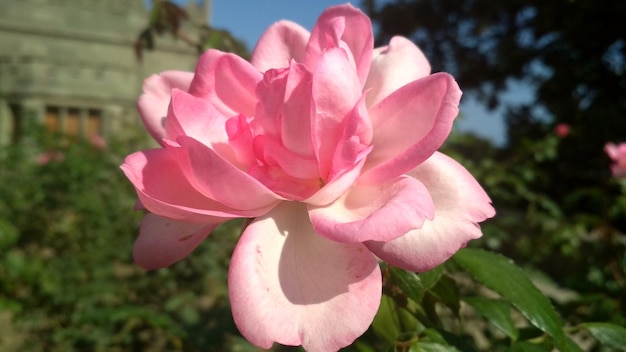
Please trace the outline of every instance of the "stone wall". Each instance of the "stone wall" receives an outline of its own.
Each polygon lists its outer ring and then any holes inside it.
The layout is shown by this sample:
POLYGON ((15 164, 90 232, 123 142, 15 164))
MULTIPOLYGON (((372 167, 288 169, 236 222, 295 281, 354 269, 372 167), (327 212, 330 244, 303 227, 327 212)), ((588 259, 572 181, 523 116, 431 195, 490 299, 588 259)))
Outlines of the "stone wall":
MULTIPOLYGON (((134 44, 138 35, 148 24, 148 14, 143 0, 0 0, 0 145, 17 139, 16 134, 29 133, 22 127, 27 125, 22 119, 29 118, 65 131, 72 122, 67 118, 73 114, 80 118, 78 134, 85 136, 96 133, 106 138, 113 134, 121 134, 129 126, 136 126, 139 120, 135 108, 135 100, 140 93, 143 79, 151 74, 167 70, 193 70, 197 57, 196 50, 168 35, 161 36, 156 39, 156 51, 144 52, 143 62, 139 62, 135 57, 134 44), (96 118, 99 125, 93 128, 96 118)), ((196 8, 193 14, 201 14, 200 19, 207 14, 206 9, 196 8)), ((192 33, 194 28, 185 28, 192 33)))

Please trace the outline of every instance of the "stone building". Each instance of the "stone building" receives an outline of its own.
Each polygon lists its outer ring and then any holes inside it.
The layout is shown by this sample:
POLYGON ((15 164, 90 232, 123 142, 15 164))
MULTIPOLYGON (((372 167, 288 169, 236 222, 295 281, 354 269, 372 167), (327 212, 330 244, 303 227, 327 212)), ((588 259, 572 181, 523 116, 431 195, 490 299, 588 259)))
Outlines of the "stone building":
MULTIPOLYGON (((196 49, 170 35, 156 37, 154 51, 144 52, 142 63, 135 57, 134 44, 140 32, 148 26, 149 19, 144 0, 0 0, 0 144, 10 143, 28 132, 29 121, 39 122, 49 130, 82 137, 100 135, 107 138, 116 134, 123 134, 127 128, 139 124, 134 102, 140 93, 143 80, 151 74, 166 70, 193 70, 198 56, 196 49)), ((190 0, 187 9, 193 23, 206 22, 209 16, 210 2, 206 0, 201 4, 190 0)))

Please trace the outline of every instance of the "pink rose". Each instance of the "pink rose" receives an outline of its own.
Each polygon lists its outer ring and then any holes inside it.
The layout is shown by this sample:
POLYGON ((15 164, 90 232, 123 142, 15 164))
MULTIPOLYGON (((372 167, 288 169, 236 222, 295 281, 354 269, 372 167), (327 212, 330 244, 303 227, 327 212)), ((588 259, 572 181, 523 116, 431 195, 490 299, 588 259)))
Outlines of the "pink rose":
POLYGON ((626 177, 626 143, 621 143, 617 145, 612 143, 607 143, 605 146, 605 151, 609 157, 613 162, 611 166, 612 173, 616 177, 626 177))
POLYGON ((556 125, 554 129, 555 134, 560 138, 564 138, 568 136, 570 134, 571 130, 571 126, 565 123, 560 123, 556 125))
POLYGON ((421 51, 407 39, 395 36, 388 46, 374 49, 371 23, 367 16, 349 4, 329 8, 321 15, 311 33, 293 22, 276 22, 262 36, 249 62, 231 54, 210 49, 200 57, 195 73, 170 72, 147 79, 138 106, 146 126, 162 147, 128 155, 122 169, 135 187, 142 205, 147 209, 133 253, 136 263, 147 269, 163 268, 185 257, 220 223, 238 217, 254 218, 239 239, 230 264, 228 286, 234 320, 242 334, 255 345, 269 349, 274 342, 301 346, 312 351, 330 351, 349 345, 369 327, 380 304, 382 283, 378 259, 407 270, 424 272, 442 263, 470 240, 482 236, 477 223, 495 215, 488 196, 464 167, 437 151, 450 132, 462 92, 453 78, 445 73, 430 74, 430 66, 421 51))
POLYGON ((64 161, 65 157, 64 155, 61 151, 57 151, 51 150, 53 151, 48 151, 40 153, 37 157, 35 162, 39 165, 46 165, 52 162, 60 162, 64 161))
POLYGON ((90 143, 96 148, 100 150, 104 150, 106 148, 107 144, 105 139, 100 135, 95 134, 91 136, 90 137, 90 143))

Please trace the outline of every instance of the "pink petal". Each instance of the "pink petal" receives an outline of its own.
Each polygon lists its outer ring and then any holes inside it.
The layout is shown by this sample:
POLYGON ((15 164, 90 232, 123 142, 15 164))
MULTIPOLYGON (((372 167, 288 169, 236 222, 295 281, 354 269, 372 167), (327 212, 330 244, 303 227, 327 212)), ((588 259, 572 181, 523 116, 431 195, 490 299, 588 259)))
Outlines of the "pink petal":
POLYGON ((275 205, 281 197, 276 195, 260 182, 221 157, 210 148, 190 137, 180 136, 177 140, 181 147, 177 147, 173 145, 166 145, 175 157, 181 170, 191 185, 202 194, 208 198, 213 199, 230 208, 242 210, 252 210, 275 205))
POLYGON ((604 149, 610 159, 614 161, 618 161, 621 159, 626 159, 626 143, 619 144, 619 145, 612 143, 606 143, 604 149))
POLYGON ((361 96, 361 89, 354 68, 348 61, 344 49, 330 49, 321 56, 316 70, 313 74, 313 131, 313 147, 317 154, 321 176, 324 180, 328 179, 333 157, 337 146, 341 141, 344 120, 353 109, 361 96))
POLYGON ((307 71, 305 66, 296 62, 292 62, 288 68, 278 69, 272 69, 265 72, 263 79, 258 85, 256 90, 257 96, 262 103, 258 104, 253 125, 256 134, 263 134, 283 143, 286 148, 302 157, 315 159, 311 138, 311 116, 312 82, 311 73, 307 71))
POLYGON ((276 139, 280 138, 280 128, 286 83, 289 77, 290 68, 283 68, 281 69, 273 69, 266 71, 262 79, 257 86, 255 91, 260 103, 257 105, 253 123, 255 130, 255 134, 262 134, 271 136, 276 139))
MULTIPOLYGON (((360 175, 363 166, 365 162, 365 158, 359 158, 352 168, 343 170, 341 173, 336 174, 329 180, 314 194, 305 200, 303 200, 304 203, 315 206, 324 206, 333 202, 346 192, 356 181, 360 175)), ((365 156, 370 150, 370 148, 362 152, 365 156)))
POLYGON ((295 23, 283 20, 275 23, 268 28, 263 34, 257 43, 252 53, 250 61, 258 71, 263 72, 273 68, 281 68, 288 67, 291 60, 294 59, 298 62, 303 62, 306 45, 310 34, 306 29, 295 23))
POLYGON ((490 199, 472 175, 462 166, 452 159, 440 153, 436 153, 409 174, 414 177, 422 182, 428 189, 432 195, 435 206, 435 217, 433 221, 426 221, 421 229, 411 231, 401 237, 389 242, 366 242, 367 247, 376 255, 387 263, 407 270, 419 272, 427 271, 444 262, 461 248, 465 246, 468 241, 483 236, 478 223, 494 216, 495 212, 490 203, 490 199))
POLYGON ((307 71, 304 65, 293 63, 290 67, 289 77, 285 89, 285 93, 283 109, 283 117, 281 123, 281 133, 282 141, 285 147, 295 153, 303 157, 311 158, 315 157, 311 136, 311 111, 312 89, 312 80, 311 73, 307 71))
POLYGON ((228 137, 228 143, 221 146, 227 147, 234 152, 235 159, 228 158, 228 154, 219 151, 219 145, 212 144, 212 147, 218 154, 232 163, 237 165, 242 169, 248 168, 256 162, 256 158, 254 154, 252 131, 248 120, 245 116, 241 114, 237 116, 234 116, 227 120, 225 126, 228 137))
POLYGON ((406 176, 402 176, 385 185, 367 186, 355 186, 350 189, 340 198, 331 204, 324 207, 309 207, 309 215, 314 228, 319 234, 329 239, 340 242, 362 242, 370 240, 381 241, 389 241, 403 235, 413 229, 421 228, 426 219, 432 220, 435 214, 434 204, 428 190, 419 180, 406 176))
POLYGON ((356 163, 367 156, 372 149, 370 145, 372 140, 373 134, 371 123, 364 101, 364 96, 362 96, 353 109, 345 118, 342 126, 343 131, 338 144, 334 152, 331 168, 327 178, 332 179, 335 175, 343 172, 344 170, 352 168, 356 163))
POLYGON ((179 136, 189 136, 204 142, 226 143, 229 139, 224 126, 227 118, 220 114, 207 99, 196 97, 182 90, 174 89, 171 95, 172 102, 169 108, 169 115, 168 120, 165 125, 169 139, 174 140, 179 136))
POLYGON ((133 257, 136 263, 144 269, 149 270, 167 267, 184 258, 192 252, 219 224, 202 224, 180 222, 149 213, 144 216, 141 225, 139 235, 135 242, 133 250, 133 257))
POLYGON ((388 46, 376 48, 373 55, 371 68, 366 82, 363 91, 368 91, 367 98, 367 106, 373 106, 381 101, 390 94, 401 87, 411 82, 429 75, 431 70, 430 64, 420 49, 411 41, 403 37, 395 36, 391 40, 388 46))
POLYGON ((270 210, 275 204, 255 209, 239 210, 230 208, 204 196, 192 187, 180 169, 176 161, 167 149, 154 149, 135 153, 128 156, 121 168, 127 177, 135 187, 142 206, 155 214, 177 220, 202 223, 215 223, 238 217, 255 217, 263 214, 270 210))
POLYGON ((210 102, 222 115, 229 117, 242 113, 249 117, 254 116, 257 99, 254 92, 257 84, 262 78, 261 74, 249 63, 235 54, 221 52, 210 48, 200 58, 196 67, 195 74, 188 92, 198 97, 208 98, 210 102))
POLYGON ((319 190, 320 184, 319 179, 304 179, 296 178, 287 174, 279 166, 273 165, 253 165, 250 169, 248 173, 275 193, 285 199, 292 201, 301 201, 313 195, 319 190))
POLYGON ((229 143, 229 137, 226 126, 227 120, 207 99, 198 97, 177 89, 172 90, 172 101, 170 105, 165 127, 169 139, 174 140, 180 136, 188 136, 197 140, 210 147, 223 158, 228 160, 232 163, 238 163, 236 152, 229 143))
POLYGON ((366 81, 370 66, 373 48, 373 36, 371 23, 369 17, 358 9, 349 4, 345 4, 331 7, 324 11, 318 19, 312 31, 309 43, 306 49, 305 63, 310 70, 314 71, 319 60, 326 50, 334 48, 342 48, 347 50, 351 59, 356 66, 361 88, 366 81))
POLYGON ((174 71, 167 71, 157 75, 153 75, 147 78, 143 84, 143 93, 139 98, 137 102, 137 107, 143 122, 148 131, 155 140, 160 143, 162 138, 166 137, 164 125, 164 120, 167 114, 171 96, 171 91, 175 88, 184 90, 188 89, 194 74, 190 72, 174 71))
POLYGON ((458 106, 461 96, 461 92, 456 82, 450 75, 443 73, 438 73, 406 85, 394 92, 377 105, 369 109, 374 131, 373 150, 369 155, 360 182, 370 184, 382 183, 405 173, 414 168, 433 154, 442 144, 448 136, 451 130, 453 121, 458 114, 458 106))
POLYGON ((287 345, 301 345, 308 351, 334 351, 348 345, 367 330, 375 315, 381 300, 381 274, 375 259, 361 243, 344 244, 333 242, 317 235, 309 223, 305 207, 296 203, 283 203, 265 216, 257 219, 244 231, 232 256, 229 272, 229 292, 234 320, 240 331, 250 342, 262 348, 271 348, 273 341, 287 345))
POLYGON ((254 142, 257 158, 266 164, 273 165, 278 165, 287 174, 293 177, 303 179, 313 178, 319 180, 319 173, 316 161, 300 157, 289 151, 275 141, 265 136, 256 136, 254 142))

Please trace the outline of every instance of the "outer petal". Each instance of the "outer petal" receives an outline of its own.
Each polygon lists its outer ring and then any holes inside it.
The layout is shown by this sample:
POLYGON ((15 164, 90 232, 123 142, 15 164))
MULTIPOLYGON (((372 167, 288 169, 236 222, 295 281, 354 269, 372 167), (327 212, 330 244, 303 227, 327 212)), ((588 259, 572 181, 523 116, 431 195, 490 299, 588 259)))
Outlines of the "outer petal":
POLYGON ((420 49, 412 42, 406 38, 397 36, 392 38, 388 46, 376 48, 373 55, 371 68, 363 90, 368 91, 367 98, 367 107, 372 106, 376 104, 393 92, 406 84, 429 75, 431 70, 430 64, 420 49))
POLYGON ((310 226, 305 207, 296 203, 283 203, 265 216, 256 220, 245 230, 232 256, 229 273, 229 295, 235 322, 242 334, 252 343, 263 348, 270 348, 274 341, 288 345, 301 345, 308 351, 334 351, 351 343, 367 330, 380 304, 381 292, 381 274, 376 260, 361 243, 341 244, 319 237, 310 226))
POLYGON ((187 91, 193 77, 193 73, 189 72, 175 71, 167 71, 157 75, 153 75, 147 78, 143 84, 143 93, 139 98, 137 102, 137 107, 143 122, 148 131, 155 140, 160 143, 162 138, 166 137, 164 122, 170 101, 172 89, 177 88, 187 91))
POLYGON ((368 16, 358 9, 349 4, 330 7, 321 14, 312 31, 310 40, 306 50, 305 64, 309 67, 310 70, 315 70, 316 65, 321 55, 327 50, 333 48, 344 48, 349 52, 349 56, 353 59, 357 69, 357 73, 361 86, 365 83, 370 67, 373 48, 373 38, 371 22, 368 16))
POLYGON ((208 98, 221 114, 228 117, 242 113, 249 117, 254 116, 257 99, 255 95, 256 84, 262 79, 262 75, 249 63, 236 55, 210 49, 201 56, 196 67, 194 78, 189 88, 189 92, 195 96, 208 98))
POLYGON ((455 80, 450 75, 443 73, 438 73, 416 81, 404 86, 393 93, 376 106, 369 110, 372 121, 374 134, 373 142, 374 148, 368 157, 363 174, 359 182, 370 184, 377 184, 385 182, 409 171, 431 156, 441 145, 448 136, 452 128, 452 123, 458 114, 458 106, 461 96, 461 92, 455 80))
POLYGON ((121 167, 125 174, 135 187, 142 205, 151 212, 166 217, 183 221, 203 223, 215 223, 238 217, 255 217, 263 214, 270 210, 275 204, 255 209, 241 210, 230 208, 212 199, 205 197, 192 187, 180 169, 176 161, 167 149, 153 149, 129 155, 121 167))
POLYGON ((208 198, 213 199, 233 209, 248 210, 268 207, 277 204, 278 200, 282 198, 275 194, 257 180, 245 172, 239 169, 221 157, 211 149, 194 139, 186 136, 181 136, 177 140, 181 147, 167 145, 168 149, 173 153, 181 170, 191 185, 202 194, 208 198))
POLYGON ((469 240, 479 238, 482 234, 478 223, 496 215, 490 203, 490 199, 472 175, 462 166, 452 159, 440 153, 436 153, 409 174, 424 183, 429 190, 433 198, 436 212, 434 220, 425 222, 421 229, 411 231, 399 238, 389 242, 366 242, 367 247, 381 259, 390 264, 411 271, 421 272, 429 270, 442 263, 455 253, 459 248, 464 247, 469 240))
POLYGON ((135 242, 133 250, 133 257, 136 263, 143 268, 149 270, 167 267, 184 258, 192 252, 210 233, 220 223, 210 224, 201 224, 181 222, 162 217, 149 213, 144 216, 141 224, 139 236, 135 242))
POLYGON ((309 208, 309 215, 314 228, 320 235, 338 242, 363 242, 368 240, 389 241, 403 235, 409 231, 422 227, 426 219, 433 220, 435 211, 431 196, 425 186, 417 180, 407 176, 403 176, 385 185, 373 186, 354 186, 339 199, 326 207, 309 208))
POLYGON ((281 68, 288 67, 292 58, 298 62, 302 62, 304 58, 304 53, 310 34, 306 29, 295 23, 283 20, 275 23, 268 28, 263 34, 257 43, 252 53, 250 61, 261 73, 273 68, 281 68))

